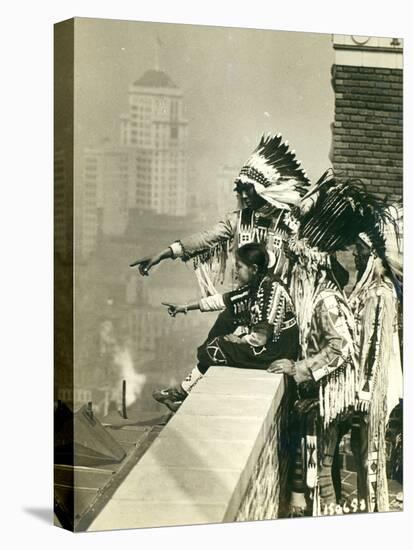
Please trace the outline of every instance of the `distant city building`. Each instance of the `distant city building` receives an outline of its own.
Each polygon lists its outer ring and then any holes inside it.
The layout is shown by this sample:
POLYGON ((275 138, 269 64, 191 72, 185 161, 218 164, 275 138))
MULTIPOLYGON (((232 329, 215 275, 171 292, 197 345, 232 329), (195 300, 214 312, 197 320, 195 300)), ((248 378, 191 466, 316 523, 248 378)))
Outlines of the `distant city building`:
POLYGON ((162 70, 147 70, 144 75, 129 87, 129 114, 121 116, 121 131, 120 142, 123 147, 133 148, 136 152, 135 159, 135 187, 130 189, 129 206, 173 216, 185 216, 187 212, 187 164, 188 122, 184 114, 182 92, 162 70))
POLYGON ((83 187, 78 191, 81 196, 81 228, 80 233, 82 253, 86 256, 94 249, 99 231, 106 235, 118 236, 124 233, 128 220, 128 211, 130 207, 136 174, 135 165, 136 151, 128 147, 113 146, 106 140, 100 147, 84 149, 83 168, 83 187))
POLYGON ((200 175, 198 170, 193 166, 189 166, 188 171, 188 181, 187 204, 187 212, 194 222, 202 223, 207 221, 210 217, 211 213, 211 206, 216 213, 216 207, 215 202, 210 200, 210 195, 205 192, 205 188, 200 180, 200 175))
POLYGON ((188 211, 188 156, 187 149, 188 123, 184 116, 184 109, 181 91, 163 71, 149 70, 129 88, 129 113, 121 116, 121 127, 120 144, 115 146, 106 140, 99 147, 84 149, 82 185, 77 191, 77 215, 78 223, 77 246, 82 258, 87 259, 96 247, 98 235, 120 236, 124 234, 131 211, 145 211, 175 217, 184 217, 188 211))
POLYGON ((223 165, 219 171, 217 177, 217 189, 216 193, 217 201, 217 209, 220 214, 237 209, 237 203, 236 196, 234 192, 234 181, 239 174, 240 168, 239 166, 233 166, 223 165))
POLYGON ((62 401, 66 403, 73 403, 73 408, 75 411, 85 404, 92 401, 92 390, 83 388, 76 388, 70 387, 64 388, 58 388, 57 399, 62 401))
POLYGON ((57 150, 54 154, 54 246, 55 252, 61 260, 66 262, 72 260, 73 244, 73 238, 72 234, 73 228, 73 208, 71 187, 71 183, 68 179, 68 169, 66 156, 63 150, 57 150))
POLYGON ((83 260, 88 258, 95 248, 98 230, 98 196, 102 170, 101 161, 102 156, 101 151, 94 149, 86 149, 84 152, 83 164, 82 185, 76 190, 77 198, 77 211, 78 229, 77 236, 77 252, 83 260))
POLYGON ((147 305, 149 293, 147 285, 145 285, 145 281, 143 281, 142 277, 137 277, 135 272, 128 276, 126 284, 125 295, 125 300, 126 304, 130 305, 134 305, 141 306, 147 305))

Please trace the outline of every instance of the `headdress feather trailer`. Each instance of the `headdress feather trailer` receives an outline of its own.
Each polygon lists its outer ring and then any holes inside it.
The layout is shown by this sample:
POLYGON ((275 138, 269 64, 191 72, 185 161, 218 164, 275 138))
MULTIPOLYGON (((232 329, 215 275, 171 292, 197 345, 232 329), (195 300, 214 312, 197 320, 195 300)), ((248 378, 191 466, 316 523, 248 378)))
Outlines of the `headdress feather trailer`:
MULTIPOLYGON (((377 249, 383 254, 383 220, 387 217, 385 205, 366 191, 362 186, 353 181, 338 182, 332 171, 328 170, 302 200, 300 207, 302 213, 297 238, 291 240, 290 249, 296 259, 292 272, 290 288, 292 297, 296 307, 297 320, 300 331, 300 340, 303 356, 306 357, 312 316, 321 289, 326 288, 327 273, 334 282, 337 271, 336 251, 343 250, 355 243, 360 233, 370 234, 377 244, 377 249)), ((332 373, 320 386, 320 409, 326 425, 339 414, 355 404, 357 388, 357 359, 354 355, 345 359, 344 365, 332 373)), ((336 290, 337 301, 343 305, 341 313, 343 319, 338 323, 348 331, 347 338, 354 332, 354 322, 343 294, 336 290)), ((342 287, 336 279, 338 287, 342 287)))
POLYGON ((376 507, 380 511, 388 511, 388 500, 386 474, 386 443, 385 438, 387 421, 392 410, 399 402, 403 392, 402 372, 398 324, 401 305, 403 282, 402 255, 402 211, 398 204, 377 209, 376 222, 359 235, 361 241, 371 250, 365 270, 355 287, 350 297, 350 302, 355 313, 357 337, 360 342, 360 364, 358 376, 356 409, 368 414, 368 434, 367 438, 369 467, 368 490, 368 509, 373 512, 376 507))
MULTIPOLYGON (((290 150, 287 140, 284 143, 281 134, 267 134, 262 136, 258 145, 251 155, 246 161, 234 183, 251 183, 258 195, 266 201, 269 216, 277 210, 289 211, 298 205, 309 188, 310 182, 300 163, 296 158, 295 152, 290 150)), ((210 249, 198 252, 194 257, 194 265, 200 287, 205 295, 214 292, 216 284, 224 279, 230 241, 224 240, 210 249)), ((258 242, 264 242, 266 238, 265 231, 251 230, 251 240, 258 242)), ((245 207, 240 197, 240 208, 245 207)))

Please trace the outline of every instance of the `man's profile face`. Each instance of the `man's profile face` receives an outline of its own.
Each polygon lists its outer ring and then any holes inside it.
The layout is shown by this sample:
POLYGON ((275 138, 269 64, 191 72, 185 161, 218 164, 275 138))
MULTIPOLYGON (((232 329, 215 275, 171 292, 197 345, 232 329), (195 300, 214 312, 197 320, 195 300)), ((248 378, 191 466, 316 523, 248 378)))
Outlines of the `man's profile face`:
POLYGON ((367 265, 371 252, 370 248, 359 239, 355 244, 353 253, 355 265, 357 272, 357 279, 360 279, 366 269, 367 265))
POLYGON ((267 202, 259 196, 256 191, 252 183, 246 183, 238 181, 236 185, 236 191, 241 197, 246 207, 254 209, 260 208, 267 202))

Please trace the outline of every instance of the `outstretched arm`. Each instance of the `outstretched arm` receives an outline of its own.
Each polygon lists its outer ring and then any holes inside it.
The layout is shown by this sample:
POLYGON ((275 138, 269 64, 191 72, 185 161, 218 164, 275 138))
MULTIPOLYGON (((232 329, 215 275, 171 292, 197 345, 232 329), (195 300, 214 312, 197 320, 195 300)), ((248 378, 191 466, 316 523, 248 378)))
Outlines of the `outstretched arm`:
POLYGON ((129 267, 134 267, 138 266, 140 274, 144 276, 149 274, 150 269, 164 260, 170 258, 172 259, 181 258, 185 260, 202 252, 212 249, 219 244, 229 240, 234 236, 238 218, 238 213, 235 211, 226 215, 224 219, 209 229, 194 234, 176 241, 159 253, 139 259, 132 263, 129 267))
POLYGON ((165 259, 169 258, 173 258, 173 250, 169 247, 159 253, 152 256, 148 256, 137 260, 130 265, 130 267, 134 267, 138 266, 140 274, 143 276, 149 276, 149 271, 152 267, 156 265, 165 259))
POLYGON ((174 318, 178 313, 182 313, 186 314, 188 311, 199 310, 203 312, 214 311, 218 311, 226 308, 221 294, 216 294, 199 300, 195 300, 183 305, 174 304, 170 303, 161 303, 168 308, 168 313, 174 318))
POLYGON ((168 313, 173 317, 175 317, 178 313, 182 313, 187 314, 188 310, 189 311, 200 309, 199 305, 199 301, 195 301, 190 303, 182 305, 178 304, 166 303, 163 302, 162 305, 166 306, 168 309, 168 313))
POLYGON ((221 243, 229 240, 234 236, 238 218, 238 212, 234 211, 226 215, 224 219, 210 228, 179 240, 171 244, 170 247, 172 249, 174 257, 181 257, 184 259, 188 257, 195 256, 199 253, 212 249, 221 243))

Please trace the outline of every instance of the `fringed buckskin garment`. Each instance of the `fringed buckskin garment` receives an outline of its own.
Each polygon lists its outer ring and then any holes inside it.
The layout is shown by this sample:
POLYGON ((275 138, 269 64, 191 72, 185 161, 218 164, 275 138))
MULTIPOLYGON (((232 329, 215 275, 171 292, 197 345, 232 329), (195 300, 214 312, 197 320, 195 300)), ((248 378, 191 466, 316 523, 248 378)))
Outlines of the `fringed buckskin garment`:
POLYGON ((350 182, 338 182, 329 169, 302 200, 300 207, 299 227, 296 238, 290 239, 289 248, 295 260, 291 273, 290 292, 295 307, 300 334, 301 358, 295 365, 299 397, 294 407, 292 418, 293 424, 292 431, 296 432, 295 455, 293 461, 291 508, 312 509, 312 515, 341 513, 338 504, 339 491, 333 482, 332 470, 334 455, 345 426, 355 407, 359 373, 355 343, 355 328, 354 319, 342 290, 345 284, 338 281, 341 272, 334 253, 355 244, 360 233, 369 229, 375 222, 379 201, 357 185, 350 182))
POLYGON ((339 441, 340 423, 347 419, 355 402, 356 381, 357 373, 352 328, 352 317, 343 294, 331 280, 324 280, 316 289, 307 307, 312 311, 309 329, 301 331, 302 359, 296 362, 296 368, 304 367, 308 374, 307 379, 298 385, 298 398, 294 405, 291 416, 291 431, 295 440, 293 444, 296 454, 294 461, 291 481, 293 493, 303 493, 308 506, 312 506, 313 515, 331 514, 336 512, 337 499, 332 476, 332 466, 335 452, 339 441))
POLYGON ((217 286, 224 283, 226 274, 229 278, 229 284, 233 289, 236 284, 235 263, 235 251, 241 246, 250 242, 255 242, 264 244, 271 257, 271 268, 281 279, 285 278, 286 268, 285 244, 294 229, 294 221, 289 211, 276 209, 268 204, 258 210, 247 208, 234 211, 227 214, 224 219, 211 228, 175 242, 170 245, 175 258, 180 258, 184 261, 193 260, 196 276, 203 296, 209 296, 217 293, 217 286))
POLYGON ((398 310, 402 280, 401 245, 396 243, 393 232, 387 227, 376 236, 372 230, 368 237, 365 233, 360 235, 361 241, 369 247, 371 252, 365 270, 355 287, 350 297, 350 301, 356 321, 356 336, 359 347, 359 368, 357 394, 356 413, 352 429, 352 446, 358 473, 358 498, 367 502, 367 511, 389 511, 389 502, 386 469, 386 446, 385 435, 390 413, 402 397, 403 387, 398 325, 398 310), (377 246, 377 240, 384 240, 384 247, 377 246), (382 258, 378 253, 382 248, 382 258), (389 267, 385 271, 384 263, 389 267))
POLYGON ((285 246, 289 237, 296 229, 296 221, 290 210, 300 202, 309 185, 309 180, 296 157, 294 151, 289 150, 288 142, 283 142, 280 134, 263 136, 255 150, 244 165, 235 181, 235 191, 238 184, 252 184, 256 192, 266 203, 263 207, 257 210, 247 209, 240 198, 240 209, 227 214, 224 219, 211 228, 174 242, 170 246, 174 258, 181 258, 184 262, 192 259, 200 288, 203 296, 217 294, 216 285, 223 283, 225 275, 229 271, 231 289, 235 287, 234 252, 242 245, 251 242, 263 243, 266 247, 271 259, 270 267, 281 279, 286 277, 286 265, 285 246))

